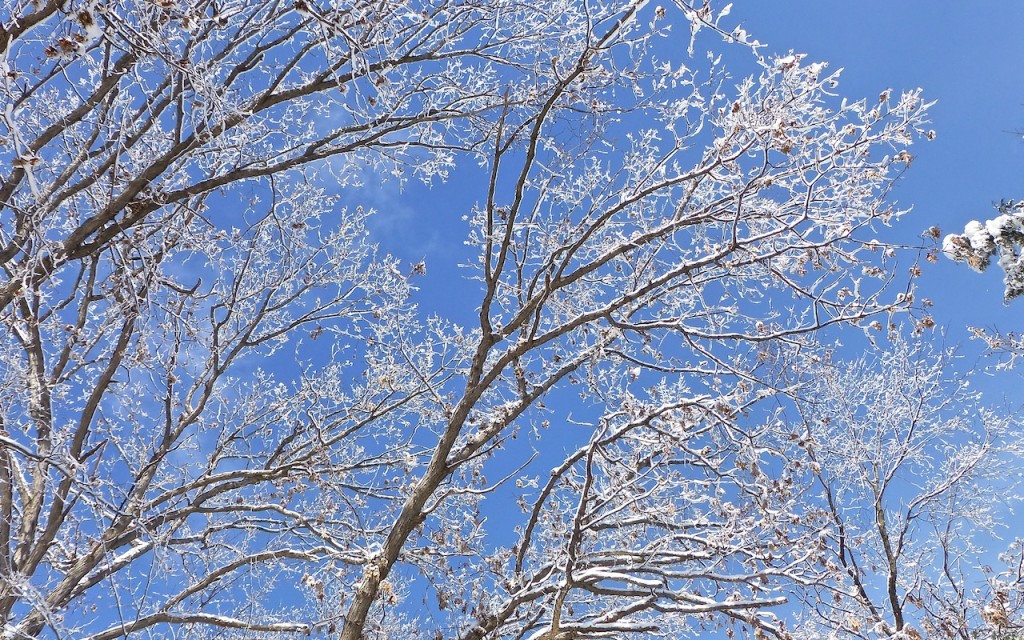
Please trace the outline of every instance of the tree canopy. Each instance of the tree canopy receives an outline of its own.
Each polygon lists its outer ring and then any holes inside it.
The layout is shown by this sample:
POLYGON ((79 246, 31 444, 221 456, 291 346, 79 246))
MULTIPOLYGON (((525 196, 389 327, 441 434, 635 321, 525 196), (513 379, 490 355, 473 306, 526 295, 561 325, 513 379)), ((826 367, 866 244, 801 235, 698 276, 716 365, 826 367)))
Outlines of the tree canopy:
MULTIPOLYGON (((909 145, 930 133, 920 91, 845 100, 836 95, 840 74, 799 54, 766 58, 746 31, 729 24, 729 6, 603 1, 446 0, 357 2, 204 0, 15 1, 0 10, 0 327, 0 615, 4 637, 108 640, 146 633, 164 637, 497 638, 544 640, 701 636, 713 629, 779 637, 864 637, 868 628, 905 636, 944 615, 950 637, 1012 628, 1015 586, 974 597, 958 577, 927 593, 924 567, 897 573, 890 563, 923 557, 902 543, 919 511, 948 516, 967 484, 935 479, 940 470, 981 477, 1003 462, 1017 424, 1003 417, 990 454, 956 458, 904 422, 910 390, 892 400, 892 432, 868 429, 894 470, 912 468, 908 482, 926 481, 912 510, 878 495, 894 479, 863 467, 860 449, 839 446, 864 426, 825 411, 835 394, 854 418, 874 400, 840 395, 862 383, 831 377, 831 330, 850 325, 881 337, 896 331, 892 316, 913 306, 916 257, 877 237, 900 214, 886 193, 911 159, 909 145), (382 251, 370 229, 375 211, 358 203, 370 181, 459 181, 470 169, 473 208, 439 213, 464 223, 474 295, 443 316, 422 311, 416 282, 444 252, 411 265, 382 251), (865 577, 867 556, 890 564, 865 577)), ((939 402, 916 407, 931 430, 985 437, 947 416, 939 402)), ((938 369, 924 367, 911 382, 930 389, 938 369)), ((937 537, 967 555, 966 536, 937 537)), ((878 394, 902 389, 879 380, 878 394)))

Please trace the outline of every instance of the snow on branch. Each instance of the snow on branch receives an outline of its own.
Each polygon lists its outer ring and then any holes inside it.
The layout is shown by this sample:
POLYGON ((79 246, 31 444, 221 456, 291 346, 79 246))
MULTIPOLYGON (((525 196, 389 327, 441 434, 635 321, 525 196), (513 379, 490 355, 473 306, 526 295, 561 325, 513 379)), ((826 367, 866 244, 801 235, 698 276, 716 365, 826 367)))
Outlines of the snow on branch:
POLYGON ((947 257, 955 261, 967 263, 969 267, 979 272, 985 271, 994 256, 1004 273, 1005 292, 1004 299, 1008 302, 1024 293, 1024 258, 1020 252, 1024 243, 1024 201, 1010 201, 1000 201, 997 206, 998 216, 983 223, 976 220, 967 223, 962 234, 948 234, 943 241, 943 251, 947 257))

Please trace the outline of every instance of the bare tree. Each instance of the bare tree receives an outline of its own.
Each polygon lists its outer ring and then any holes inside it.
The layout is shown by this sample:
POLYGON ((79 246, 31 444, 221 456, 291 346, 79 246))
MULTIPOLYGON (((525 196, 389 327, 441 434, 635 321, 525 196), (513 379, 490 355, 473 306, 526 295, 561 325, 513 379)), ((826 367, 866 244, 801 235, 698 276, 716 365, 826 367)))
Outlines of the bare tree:
POLYGON ((872 231, 900 215, 883 199, 924 125, 925 106, 917 92, 852 103, 832 96, 839 77, 797 55, 758 59, 755 42, 706 6, 645 7, 634 3, 397 2, 143 1, 13 3, 1 16, 3 175, 0 185, 0 323, 0 612, 4 638, 117 638, 145 632, 185 637, 521 638, 678 637, 717 625, 785 637, 787 624, 772 610, 796 590, 824 584, 831 514, 803 498, 798 471, 749 412, 765 397, 790 394, 786 374, 825 326, 877 322, 912 300, 889 248, 872 231), (434 180, 466 163, 483 163, 489 174, 467 219, 479 295, 444 319, 419 312, 409 283, 423 272, 377 252, 365 229, 368 209, 338 204, 339 189, 357 199, 363 175, 434 180), (661 51, 680 27, 692 38, 688 54, 661 51), (732 81, 721 66, 719 49, 751 72, 732 81))
MULTIPOLYGON (((1014 412, 986 409, 971 384, 973 373, 958 373, 954 352, 929 347, 927 342, 893 334, 885 347, 853 362, 824 362, 808 372, 814 379, 799 401, 800 420, 787 423, 794 459, 802 458, 816 480, 830 519, 831 565, 847 577, 825 606, 815 605, 829 634, 841 627, 850 637, 951 638, 962 640, 996 636, 1019 627, 1021 583, 1019 559, 1006 558, 1009 571, 999 576, 986 566, 997 562, 991 547, 1004 534, 1002 514, 1019 505, 1017 464, 1022 453, 1021 423, 1014 412)), ((1014 543, 1010 556, 1019 556, 1019 543, 1014 543)))

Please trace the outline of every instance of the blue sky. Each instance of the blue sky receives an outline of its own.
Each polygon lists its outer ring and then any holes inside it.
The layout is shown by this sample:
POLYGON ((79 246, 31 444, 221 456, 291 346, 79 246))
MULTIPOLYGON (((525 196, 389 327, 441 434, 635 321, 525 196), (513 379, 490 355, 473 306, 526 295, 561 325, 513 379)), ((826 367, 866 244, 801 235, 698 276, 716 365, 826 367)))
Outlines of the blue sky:
MULTIPOLYGON (((787 0, 783 2, 736 1, 730 15, 773 52, 783 53, 790 49, 830 63, 831 69, 844 68, 839 92, 848 98, 870 97, 889 87, 897 91, 922 86, 927 100, 937 101, 931 110, 937 140, 915 146, 916 161, 894 191, 894 197, 914 210, 896 226, 896 235, 911 243, 923 229, 937 224, 944 233, 961 232, 967 220, 994 217, 992 201, 1023 197, 1024 141, 1014 131, 1024 130, 1024 40, 1024 3, 1002 0, 959 2, 919 0, 864 0, 852 3, 835 0, 787 0)), ((996 267, 981 275, 943 258, 936 265, 929 265, 919 283, 921 294, 935 301, 934 316, 939 326, 947 329, 947 339, 954 342, 966 340, 965 326, 996 327, 1007 332, 1023 329, 1021 302, 1005 307, 1002 302, 1002 274, 996 267)))

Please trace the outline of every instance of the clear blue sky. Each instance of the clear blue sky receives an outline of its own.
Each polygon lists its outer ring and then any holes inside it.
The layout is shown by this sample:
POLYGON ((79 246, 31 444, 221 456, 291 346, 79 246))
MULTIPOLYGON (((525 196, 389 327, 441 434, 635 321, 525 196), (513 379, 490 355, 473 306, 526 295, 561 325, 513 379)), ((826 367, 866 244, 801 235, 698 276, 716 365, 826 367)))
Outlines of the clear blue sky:
MULTIPOLYGON (((776 53, 794 50, 844 69, 840 91, 846 98, 870 97, 889 87, 897 90, 923 87, 927 100, 937 100, 931 112, 937 140, 915 146, 916 160, 893 194, 900 202, 915 209, 897 225, 897 234, 911 242, 921 230, 937 224, 944 233, 961 232, 968 219, 994 217, 993 201, 1024 198, 1024 140, 1013 132, 1024 129, 1024 2, 1012 0, 949 1, 941 0, 786 0, 782 1, 738 0, 729 15, 776 53)), ((1024 300, 1005 308, 1002 302, 1002 272, 994 268, 982 275, 944 259, 927 269, 919 284, 922 294, 935 301, 934 318, 951 342, 966 340, 965 325, 1020 331, 1024 328, 1024 300)))

